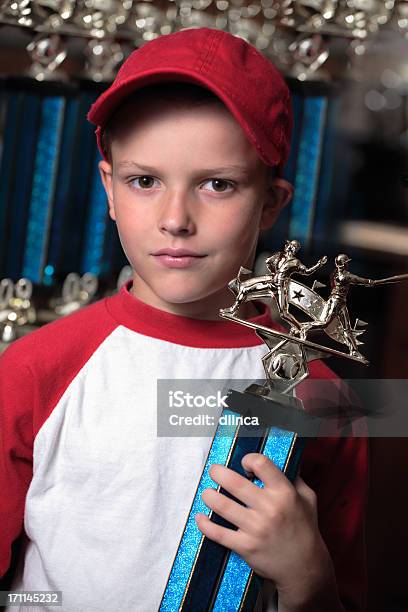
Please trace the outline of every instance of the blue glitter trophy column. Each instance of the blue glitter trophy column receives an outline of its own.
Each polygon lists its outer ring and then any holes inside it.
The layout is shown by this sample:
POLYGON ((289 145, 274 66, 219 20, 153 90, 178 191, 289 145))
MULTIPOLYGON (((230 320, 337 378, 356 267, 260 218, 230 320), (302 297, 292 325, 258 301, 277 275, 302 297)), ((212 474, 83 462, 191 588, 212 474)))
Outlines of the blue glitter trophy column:
MULTIPOLYGON (((291 390, 308 375, 308 362, 322 357, 341 356, 364 364, 368 363, 357 347, 362 344, 357 338, 365 331, 359 328, 358 320, 352 329, 346 303, 349 288, 356 284, 368 286, 404 280, 408 275, 375 281, 356 276, 347 270, 349 258, 343 254, 336 257, 335 268, 331 277, 332 289, 327 301, 315 291, 316 281, 311 288, 292 279, 293 274, 310 275, 326 263, 325 256, 309 269, 295 256, 301 245, 296 240, 286 241, 284 250, 274 254, 265 261, 270 273, 263 276, 242 280, 241 276, 251 272, 241 267, 237 278, 229 282, 229 287, 236 297, 234 305, 219 312, 222 317, 253 328, 269 349, 262 359, 266 377, 265 385, 252 384, 242 393, 230 389, 222 416, 256 416, 257 425, 218 425, 173 564, 160 606, 161 611, 205 612, 214 610, 221 612, 248 612, 254 609, 263 582, 239 555, 204 536, 197 527, 194 516, 199 512, 207 515, 215 523, 233 529, 237 528, 206 507, 201 498, 203 490, 211 487, 219 490, 225 495, 233 497, 209 477, 209 468, 215 463, 224 465, 247 477, 241 464, 242 457, 251 452, 264 453, 292 482, 296 476, 306 438, 317 435, 320 420, 304 412, 301 401, 290 394, 291 390), (242 302, 259 298, 273 298, 283 321, 290 325, 289 331, 279 331, 238 318, 236 314, 242 302), (346 346, 348 350, 344 352, 328 346, 322 346, 306 338, 314 330, 319 329, 333 340, 346 346), (306 322, 299 322, 291 311, 295 307, 309 317, 306 322)), ((263 483, 255 478, 254 484, 263 488, 263 483)))

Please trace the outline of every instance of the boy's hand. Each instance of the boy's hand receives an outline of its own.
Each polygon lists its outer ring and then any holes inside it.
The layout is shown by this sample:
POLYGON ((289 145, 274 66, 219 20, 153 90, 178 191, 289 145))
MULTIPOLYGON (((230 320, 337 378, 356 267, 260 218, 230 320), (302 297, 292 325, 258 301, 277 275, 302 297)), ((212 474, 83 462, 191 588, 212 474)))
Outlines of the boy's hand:
POLYGON ((313 607, 321 592, 325 601, 329 590, 329 598, 335 605, 332 610, 339 609, 333 566, 329 554, 318 529, 316 495, 299 476, 293 486, 286 477, 267 457, 258 453, 250 453, 243 458, 242 464, 246 472, 255 474, 264 484, 264 489, 259 487, 227 467, 215 464, 210 469, 211 478, 244 504, 244 506, 213 489, 206 489, 201 496, 205 504, 216 513, 238 527, 237 531, 214 524, 205 514, 196 514, 196 523, 204 535, 239 554, 258 575, 274 581, 279 593, 280 609, 295 610, 310 603, 313 607))

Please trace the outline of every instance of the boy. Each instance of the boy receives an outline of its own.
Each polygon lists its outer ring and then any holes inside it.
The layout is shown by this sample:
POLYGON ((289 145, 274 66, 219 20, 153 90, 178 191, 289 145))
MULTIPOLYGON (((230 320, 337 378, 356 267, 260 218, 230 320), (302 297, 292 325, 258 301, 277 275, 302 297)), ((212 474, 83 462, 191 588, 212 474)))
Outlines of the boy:
MULTIPOLYGON (((11 543, 20 533, 24 513, 25 547, 13 588, 63 591, 63 611, 120 609, 150 612, 157 610, 211 441, 207 438, 158 438, 156 434, 156 382, 158 378, 263 378, 261 359, 266 349, 252 331, 219 319, 218 310, 232 303, 227 285, 241 265, 252 268, 259 231, 270 227, 291 194, 291 187, 280 176, 289 148, 291 119, 289 94, 284 81, 272 64, 247 43, 224 32, 202 28, 160 37, 133 53, 121 68, 114 83, 93 105, 88 118, 97 125, 97 140, 104 158, 99 165, 112 219, 116 221, 123 248, 134 271, 133 279, 119 293, 47 326, 12 344, 0 361, 2 438, 1 487, 8 495, 1 500, 1 575, 8 569, 11 543)), ((205 535, 237 551, 266 581, 262 609, 274 609, 268 589, 275 582, 282 612, 363 610, 364 578, 362 523, 366 469, 366 444, 358 439, 326 438, 309 444, 300 476, 293 487, 269 460, 255 453, 244 457, 244 467, 265 482, 264 490, 222 466, 212 466, 211 477, 245 503, 246 508, 210 489, 204 493, 204 503, 239 527, 238 531, 222 529, 198 514, 197 525, 205 535), (319 527, 315 495, 310 485, 317 490, 319 499, 319 527)), ((241 316, 266 325, 273 325, 267 308, 260 302, 242 304, 241 316)), ((315 363, 311 372, 318 377, 334 377, 324 365, 315 363)))

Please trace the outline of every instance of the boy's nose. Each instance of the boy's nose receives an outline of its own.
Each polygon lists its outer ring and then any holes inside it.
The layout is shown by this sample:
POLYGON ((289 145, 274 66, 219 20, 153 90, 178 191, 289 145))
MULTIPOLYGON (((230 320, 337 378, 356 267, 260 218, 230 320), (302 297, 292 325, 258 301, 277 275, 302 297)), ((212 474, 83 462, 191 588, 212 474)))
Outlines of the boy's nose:
POLYGON ((192 234, 195 230, 195 225, 191 213, 191 203, 186 195, 172 193, 167 196, 163 201, 158 220, 159 229, 173 234, 192 234))

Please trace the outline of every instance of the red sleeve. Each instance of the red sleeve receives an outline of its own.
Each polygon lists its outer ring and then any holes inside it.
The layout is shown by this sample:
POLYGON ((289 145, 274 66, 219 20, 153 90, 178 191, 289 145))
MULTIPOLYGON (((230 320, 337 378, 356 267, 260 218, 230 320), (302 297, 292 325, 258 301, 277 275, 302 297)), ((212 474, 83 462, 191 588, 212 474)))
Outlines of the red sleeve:
MULTIPOLYGON (((319 437, 308 441, 302 461, 301 474, 305 481, 317 494, 319 526, 320 531, 332 557, 341 601, 347 612, 361 612, 366 609, 367 583, 365 533, 365 519, 368 489, 369 472, 368 459, 368 442, 363 425, 347 428, 348 436, 319 437), (360 432, 358 437, 353 437, 353 431, 360 432)), ((320 387, 323 396, 327 398, 328 378, 332 379, 334 396, 347 411, 347 404, 351 405, 351 415, 358 404, 358 400, 348 386, 340 380, 326 367, 315 372, 315 376, 327 379, 320 387)), ((305 408, 309 411, 310 398, 306 402, 305 408)))
POLYGON ((106 311, 106 299, 102 299, 75 312, 42 327, 13 342, 0 357, 0 578, 9 569, 12 543, 22 531, 26 496, 33 474, 33 452, 36 435, 56 405, 67 387, 104 339, 116 328, 117 324, 106 311))
POLYGON ((11 546, 22 530, 26 494, 32 477, 33 449, 33 404, 36 395, 34 382, 32 374, 28 366, 22 364, 18 357, 18 349, 17 345, 11 345, 0 357, 0 514, 0 577, 6 573, 9 567, 11 558, 11 546))

